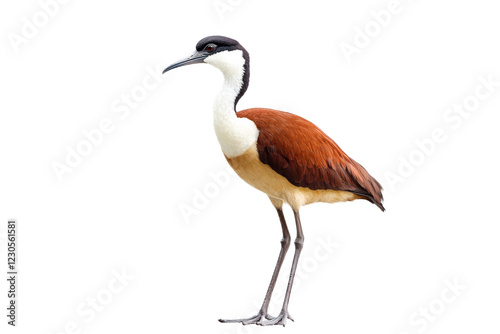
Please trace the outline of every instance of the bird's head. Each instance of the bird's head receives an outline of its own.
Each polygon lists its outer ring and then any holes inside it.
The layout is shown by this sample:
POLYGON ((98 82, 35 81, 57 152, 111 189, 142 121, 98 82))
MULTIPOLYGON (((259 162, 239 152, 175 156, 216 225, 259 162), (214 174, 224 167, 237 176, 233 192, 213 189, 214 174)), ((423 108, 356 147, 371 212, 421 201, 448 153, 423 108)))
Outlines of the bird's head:
POLYGON ((165 69, 163 73, 182 66, 199 63, 207 63, 212 65, 222 71, 226 79, 237 82, 240 87, 239 93, 235 101, 235 105, 247 89, 249 81, 250 70, 249 66, 250 61, 248 52, 236 40, 222 36, 209 36, 200 40, 196 45, 196 50, 188 57, 172 64, 165 69))

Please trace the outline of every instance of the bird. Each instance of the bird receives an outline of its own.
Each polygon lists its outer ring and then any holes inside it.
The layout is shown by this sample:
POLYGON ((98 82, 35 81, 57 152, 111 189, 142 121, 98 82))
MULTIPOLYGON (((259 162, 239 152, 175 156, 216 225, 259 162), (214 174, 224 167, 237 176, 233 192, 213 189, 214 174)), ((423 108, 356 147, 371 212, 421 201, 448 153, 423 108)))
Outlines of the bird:
POLYGON ((318 127, 309 121, 295 114, 267 108, 254 108, 237 111, 237 104, 248 88, 250 76, 250 57, 248 52, 237 40, 223 36, 216 35, 203 38, 197 42, 195 51, 188 57, 174 63, 164 69, 163 74, 173 69, 191 64, 204 63, 212 65, 221 71, 224 78, 222 88, 216 97, 213 106, 213 123, 217 139, 227 162, 242 179, 255 188, 267 194, 278 215, 282 231, 281 248, 263 303, 257 314, 248 318, 234 319, 218 319, 223 323, 255 324, 264 326, 277 325, 285 326, 287 319, 293 320, 288 311, 288 307, 295 273, 304 242, 304 236, 299 211, 302 206, 318 202, 334 203, 363 199, 374 204, 384 212, 382 189, 381 184, 366 171, 361 165, 351 158, 329 137, 318 127), (291 237, 283 212, 283 204, 289 205, 293 211, 296 229, 295 248, 289 279, 280 313, 274 317, 269 314, 268 309, 281 267, 291 243, 291 237))

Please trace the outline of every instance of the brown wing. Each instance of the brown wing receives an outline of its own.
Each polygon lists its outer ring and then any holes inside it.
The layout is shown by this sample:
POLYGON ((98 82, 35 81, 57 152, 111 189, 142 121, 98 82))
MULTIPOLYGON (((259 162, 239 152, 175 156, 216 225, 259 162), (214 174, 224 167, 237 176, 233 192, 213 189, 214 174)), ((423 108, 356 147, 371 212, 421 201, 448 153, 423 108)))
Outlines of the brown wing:
POLYGON ((384 211, 382 203, 383 198, 381 185, 359 164, 344 153, 337 144, 314 124, 296 115, 276 110, 259 108, 253 108, 238 112, 236 116, 247 118, 253 121, 259 130, 259 136, 257 142, 257 148, 260 160, 271 167, 275 171, 284 177, 295 186, 304 187, 314 190, 322 189, 343 190, 357 194, 375 204, 384 211))

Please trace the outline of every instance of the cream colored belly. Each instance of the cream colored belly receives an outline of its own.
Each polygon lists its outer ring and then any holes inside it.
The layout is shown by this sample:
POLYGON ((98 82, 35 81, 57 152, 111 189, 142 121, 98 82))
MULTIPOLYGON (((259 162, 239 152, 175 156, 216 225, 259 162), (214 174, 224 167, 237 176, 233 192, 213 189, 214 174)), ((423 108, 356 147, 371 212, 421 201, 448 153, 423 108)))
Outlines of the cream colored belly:
POLYGON ((262 163, 259 158, 255 142, 245 153, 233 158, 226 158, 230 165, 241 178, 249 184, 265 193, 270 197, 282 200, 290 205, 296 212, 301 206, 316 202, 326 202, 331 203, 345 201, 349 201, 360 198, 360 197, 350 192, 333 190, 313 190, 303 187, 298 187, 293 185, 284 177, 275 172, 270 166, 262 163))

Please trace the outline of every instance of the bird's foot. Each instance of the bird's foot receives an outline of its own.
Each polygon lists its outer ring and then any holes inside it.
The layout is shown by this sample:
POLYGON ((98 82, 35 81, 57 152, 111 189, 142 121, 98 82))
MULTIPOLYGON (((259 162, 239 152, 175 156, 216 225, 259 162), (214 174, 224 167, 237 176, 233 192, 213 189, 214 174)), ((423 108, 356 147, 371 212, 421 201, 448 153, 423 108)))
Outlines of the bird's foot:
POLYGON ((256 315, 254 316, 249 318, 239 319, 219 319, 219 322, 224 323, 241 323, 244 325, 254 324, 261 325, 267 320, 269 320, 274 319, 266 312, 261 311, 256 315))
POLYGON ((252 317, 243 319, 219 319, 219 322, 224 323, 241 323, 244 325, 254 324, 264 326, 276 325, 280 325, 285 326, 287 319, 294 321, 294 319, 289 315, 287 311, 283 311, 276 317, 272 317, 266 312, 260 311, 258 314, 252 317))
POLYGON ((263 326, 280 325, 285 326, 287 319, 290 319, 291 321, 295 321, 294 320, 288 313, 288 311, 282 310, 278 316, 274 318, 266 320, 258 324, 263 326))

